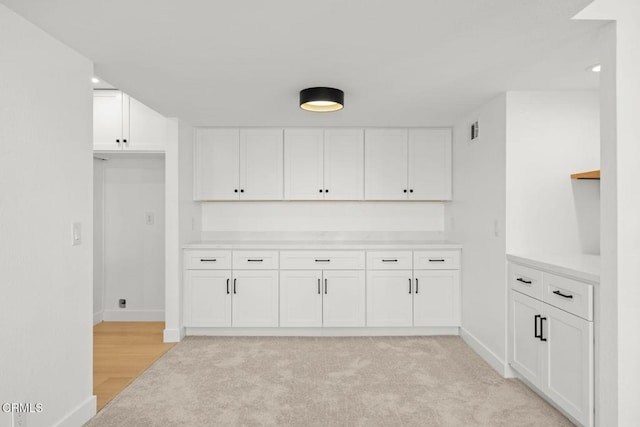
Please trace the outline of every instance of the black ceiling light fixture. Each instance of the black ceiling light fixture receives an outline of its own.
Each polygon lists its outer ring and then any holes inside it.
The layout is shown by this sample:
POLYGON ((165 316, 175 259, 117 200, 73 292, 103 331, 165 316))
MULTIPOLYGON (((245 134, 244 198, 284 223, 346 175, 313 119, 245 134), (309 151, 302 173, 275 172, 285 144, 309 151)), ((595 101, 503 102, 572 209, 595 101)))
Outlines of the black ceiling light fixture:
POLYGON ((300 107, 305 110, 315 112, 331 112, 341 110, 344 106, 344 93, 342 90, 328 87, 314 87, 301 90, 300 93, 300 107))

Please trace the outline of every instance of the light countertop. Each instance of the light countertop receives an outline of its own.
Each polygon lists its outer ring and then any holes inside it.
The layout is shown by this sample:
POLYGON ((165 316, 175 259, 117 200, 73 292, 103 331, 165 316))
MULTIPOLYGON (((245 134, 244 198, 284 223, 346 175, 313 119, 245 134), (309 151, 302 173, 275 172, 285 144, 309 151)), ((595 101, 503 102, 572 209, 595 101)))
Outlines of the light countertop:
POLYGON ((534 268, 542 269, 554 273, 573 277, 577 279, 598 284, 600 280, 600 255, 574 254, 546 254, 506 254, 509 261, 534 268))
POLYGON ((252 241, 248 240, 216 240, 214 241, 198 241, 183 245, 183 249, 216 249, 239 250, 265 249, 278 250, 392 250, 426 250, 449 249, 461 249, 462 245, 454 242, 444 241, 382 240, 378 241, 372 240, 256 240, 252 241))

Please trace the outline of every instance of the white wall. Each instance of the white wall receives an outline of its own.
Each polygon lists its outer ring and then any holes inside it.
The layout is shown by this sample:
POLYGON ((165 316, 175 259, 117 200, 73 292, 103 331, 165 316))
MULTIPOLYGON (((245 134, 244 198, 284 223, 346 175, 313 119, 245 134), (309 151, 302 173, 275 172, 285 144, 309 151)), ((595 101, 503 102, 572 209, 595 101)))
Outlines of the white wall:
MULTIPOLYGON (((27 426, 81 425, 95 413, 96 404, 92 389, 92 92, 90 80, 93 70, 90 62, 0 4, 0 160, 0 338, 0 402, 42 403, 43 412, 27 414, 27 426), (71 246, 71 222, 82 223, 82 245, 71 246)), ((0 411, 0 425, 10 425, 11 415, 0 411)))
POLYGON ((310 231, 331 231, 356 232, 360 231, 381 232, 389 231, 442 232, 444 228, 444 203, 437 202, 303 202, 218 202, 202 203, 202 232, 213 232, 251 231, 258 232, 291 231, 305 232, 310 231))
POLYGON ((104 240, 103 238, 104 228, 104 160, 94 158, 93 163, 94 172, 93 219, 93 300, 93 311, 94 315, 93 320, 94 325, 103 321, 104 303, 104 240))
POLYGON ((506 133, 506 96, 502 94, 458 122, 454 127, 453 160, 453 181, 454 199, 449 209, 451 237, 463 244, 462 259, 462 337, 497 371, 504 374, 506 358, 505 330, 506 326, 506 277, 504 224, 505 220, 505 155, 506 133), (480 124, 480 137, 470 143, 470 124, 477 120, 480 124))
POLYGON ((120 320, 137 321, 164 320, 165 252, 165 168, 164 157, 135 154, 125 156, 115 155, 106 156, 110 159, 103 162, 104 216, 104 320, 116 321, 120 320), (126 299, 126 308, 120 309, 117 302, 121 299, 126 299), (147 224, 146 214, 153 214, 153 224, 147 224))
POLYGON ((181 340, 184 335, 182 324, 182 253, 181 246, 186 243, 200 239, 201 221, 201 205, 193 201, 193 128, 185 122, 178 119, 168 119, 166 158, 166 269, 165 274, 166 278, 165 299, 166 303, 164 342, 176 342, 181 340))
POLYGON ((600 169, 599 96, 597 92, 577 92, 508 92, 507 97, 507 150, 506 161, 507 205, 506 237, 507 252, 519 254, 538 253, 599 253, 599 181, 570 180, 571 173, 600 169))

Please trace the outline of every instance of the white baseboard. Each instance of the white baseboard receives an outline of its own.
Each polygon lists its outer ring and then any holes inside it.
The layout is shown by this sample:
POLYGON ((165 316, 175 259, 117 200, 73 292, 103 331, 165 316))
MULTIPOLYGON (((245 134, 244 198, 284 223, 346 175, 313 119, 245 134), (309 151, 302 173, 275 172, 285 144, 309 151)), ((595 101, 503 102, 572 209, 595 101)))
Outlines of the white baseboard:
POLYGON ((172 329, 165 329, 163 333, 163 342, 168 343, 179 342, 184 338, 185 334, 185 329, 183 328, 176 328, 172 329))
POLYGON ((103 315, 104 313, 102 309, 101 311, 97 312, 94 313, 93 318, 93 325, 95 326, 97 324, 102 322, 103 320, 103 315))
POLYGON ((103 321, 165 321, 165 314, 164 310, 132 310, 126 309, 108 310, 109 309, 103 311, 103 321))
POLYGON ((197 336, 422 336, 445 335, 459 335, 459 327, 453 327, 383 327, 378 328, 372 327, 358 327, 332 328, 328 327, 308 328, 290 328, 284 327, 262 328, 208 328, 186 327, 186 335, 197 336))
POLYGON ((510 377, 510 369, 508 369, 507 363, 503 360, 487 347, 466 329, 460 327, 460 335, 463 340, 479 355, 496 371, 503 377, 507 378, 510 377))
POLYGON ((53 426, 58 427, 75 427, 84 425, 88 421, 96 414, 97 403, 95 395, 92 395, 66 415, 53 426))

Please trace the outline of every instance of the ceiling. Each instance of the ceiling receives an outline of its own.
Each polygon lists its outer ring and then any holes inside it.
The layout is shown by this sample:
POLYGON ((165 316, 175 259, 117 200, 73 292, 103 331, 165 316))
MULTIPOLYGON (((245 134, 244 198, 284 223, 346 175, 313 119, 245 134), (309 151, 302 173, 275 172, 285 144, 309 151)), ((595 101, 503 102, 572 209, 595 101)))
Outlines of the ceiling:
POLYGON ((120 0, 98 1, 76 0, 0 0, 1 2, 96 63, 95 74, 167 116, 179 117, 196 126, 424 126, 451 125, 456 119, 505 90, 577 90, 598 88, 598 75, 584 70, 598 61, 597 30, 602 22, 569 20, 592 0, 247 0, 120 0), (345 91, 345 109, 335 113, 309 113, 297 106, 298 91, 310 86, 333 86, 345 91))

